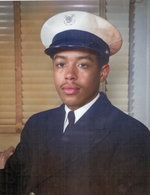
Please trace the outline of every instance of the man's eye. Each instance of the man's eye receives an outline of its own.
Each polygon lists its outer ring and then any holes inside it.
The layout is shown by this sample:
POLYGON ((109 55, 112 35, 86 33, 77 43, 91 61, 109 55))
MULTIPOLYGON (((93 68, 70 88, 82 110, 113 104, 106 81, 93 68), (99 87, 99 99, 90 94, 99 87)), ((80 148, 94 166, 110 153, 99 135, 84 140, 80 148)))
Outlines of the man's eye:
POLYGON ((87 64, 81 63, 83 64, 79 64, 79 67, 83 68, 87 68, 89 66, 87 64))
POLYGON ((58 67, 60 67, 60 68, 65 66, 65 64, 63 63, 59 63, 55 65, 58 67))

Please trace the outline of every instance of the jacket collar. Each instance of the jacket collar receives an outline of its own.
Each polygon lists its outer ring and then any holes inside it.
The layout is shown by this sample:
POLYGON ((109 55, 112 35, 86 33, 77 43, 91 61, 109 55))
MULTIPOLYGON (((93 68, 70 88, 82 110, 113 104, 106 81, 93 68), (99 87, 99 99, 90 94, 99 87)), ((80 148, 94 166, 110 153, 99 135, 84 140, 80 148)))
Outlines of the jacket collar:
POLYGON ((111 104, 109 100, 107 99, 106 95, 102 92, 100 92, 100 97, 98 99, 89 109, 81 118, 78 122, 76 123, 81 125, 82 122, 85 127, 85 125, 93 129, 104 129, 107 123, 110 112, 111 109, 110 109, 112 105, 111 104))
MULTIPOLYGON (((96 147, 108 136, 109 132, 109 131, 106 127, 106 123, 108 119, 110 110, 111 104, 104 94, 102 92, 99 99, 93 104, 93 105, 79 120, 74 126, 73 130, 75 134, 71 135, 63 134, 63 125, 65 114, 64 108, 64 104, 59 107, 59 108, 54 110, 53 116, 54 118, 53 122, 54 128, 54 135, 55 139, 51 143, 54 148, 53 154, 54 160, 56 157, 55 164, 50 164, 53 165, 49 167, 45 166, 45 167, 47 174, 42 175, 44 174, 41 173, 40 181, 38 182, 41 182, 51 177, 63 169, 79 159, 84 155, 88 153, 96 147), (69 136, 69 141, 65 142, 63 140, 64 137, 68 138, 69 136), (63 156, 66 152, 70 154, 68 155, 63 156), (65 150, 65 153, 62 151, 65 150), (56 155, 58 154, 59 156, 56 155)), ((30 186, 36 186, 36 181, 31 181, 32 185, 30 186)))
POLYGON ((63 138, 63 139, 73 144, 73 143, 78 144, 88 145, 88 147, 86 149, 90 150, 92 147, 98 144, 109 134, 109 129, 105 127, 107 125, 110 113, 111 104, 104 94, 102 93, 101 92, 100 97, 93 105, 75 124, 70 132, 62 134, 63 138))
MULTIPOLYGON (((99 134, 100 132, 103 134, 108 133, 106 127, 110 113, 112 105, 103 92, 100 92, 100 96, 97 100, 82 117, 75 123, 74 128, 75 129, 76 129, 88 132, 89 131, 95 131, 99 130, 99 134)), ((63 134, 63 129, 65 117, 65 106, 63 103, 60 107, 55 109, 53 114, 53 118, 52 125, 49 125, 54 127, 53 130, 54 137, 59 139, 63 134)))

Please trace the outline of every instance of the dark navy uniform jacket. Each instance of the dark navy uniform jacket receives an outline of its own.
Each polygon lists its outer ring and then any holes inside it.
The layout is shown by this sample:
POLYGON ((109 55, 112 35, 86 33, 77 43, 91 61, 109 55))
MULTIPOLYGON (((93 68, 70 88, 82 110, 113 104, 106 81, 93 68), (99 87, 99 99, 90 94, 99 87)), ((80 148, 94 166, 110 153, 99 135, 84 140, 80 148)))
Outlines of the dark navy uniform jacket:
POLYGON ((24 128, 21 136, 21 140, 14 154, 8 160, 6 164, 5 169, 1 171, 1 185, 0 194, 15 195, 27 195, 31 194, 40 195, 123 195, 148 195, 150 186, 150 137, 149 130, 142 124, 113 106, 102 92, 99 99, 93 105, 76 123, 70 132, 63 133, 63 127, 65 115, 64 104, 58 108, 36 114, 29 119, 24 128))

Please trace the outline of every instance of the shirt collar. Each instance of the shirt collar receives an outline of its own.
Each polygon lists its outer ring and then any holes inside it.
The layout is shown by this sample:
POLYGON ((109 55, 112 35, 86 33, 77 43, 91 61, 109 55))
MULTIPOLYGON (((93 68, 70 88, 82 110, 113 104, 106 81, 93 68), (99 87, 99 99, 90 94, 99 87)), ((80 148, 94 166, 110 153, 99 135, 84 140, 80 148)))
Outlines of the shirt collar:
MULTIPOLYGON (((75 124, 83 115, 96 101, 100 96, 100 93, 98 93, 98 95, 91 101, 85 105, 74 111, 75 117, 75 124)), ((66 117, 65 115, 65 122, 67 120, 68 112, 71 111, 65 104, 66 117)))

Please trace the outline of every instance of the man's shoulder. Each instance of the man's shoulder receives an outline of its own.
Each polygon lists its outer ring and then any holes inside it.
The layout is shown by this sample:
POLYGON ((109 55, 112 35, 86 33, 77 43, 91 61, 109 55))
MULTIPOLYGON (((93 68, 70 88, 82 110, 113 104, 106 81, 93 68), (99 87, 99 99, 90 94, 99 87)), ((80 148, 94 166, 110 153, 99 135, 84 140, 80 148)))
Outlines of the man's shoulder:
POLYGON ((56 114, 56 115, 61 112, 63 111, 63 109, 64 105, 60 105, 62 106, 51 109, 39 112, 32 115, 29 119, 30 120, 35 120, 40 118, 45 119, 48 117, 51 117, 56 114))
MULTIPOLYGON (((146 129, 146 132, 148 129, 144 124, 128 114, 122 111, 111 103, 108 99, 105 94, 101 93, 101 98, 99 102, 99 104, 103 103, 103 111, 105 111, 107 119, 107 123, 108 121, 113 128, 114 126, 114 125, 119 128, 132 129, 146 129)), ((98 107, 97 109, 99 109, 98 107)))
POLYGON ((31 128, 29 129, 33 128, 32 129, 43 127, 43 128, 49 125, 49 124, 53 124, 55 121, 55 119, 56 121, 61 114, 62 117, 64 110, 64 105, 60 105, 62 106, 58 107, 48 110, 37 113, 31 116, 27 121, 25 125, 25 128, 23 129, 31 128))
MULTIPOLYGON (((28 137, 33 137, 34 140, 35 138, 35 134, 45 135, 43 134, 48 131, 51 132, 51 130, 58 122, 59 116, 61 115, 62 117, 64 109, 63 105, 62 105, 59 107, 55 108, 41 112, 35 114, 30 117, 27 121, 22 131, 21 138, 26 137, 28 134, 28 137)), ((37 135, 36 137, 38 137, 37 135)))
POLYGON ((150 140, 150 132, 149 130, 143 123, 129 115, 120 110, 114 106, 112 104, 112 111, 110 113, 109 119, 111 127, 111 130, 112 128, 115 133, 115 131, 120 133, 120 135, 125 135, 129 137, 129 134, 132 138, 132 136, 136 138, 137 135, 139 138, 144 136, 144 137, 148 136, 150 140))

